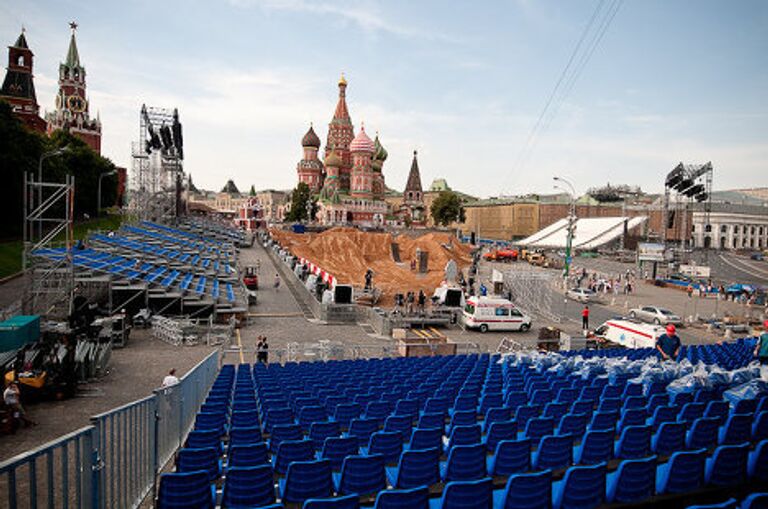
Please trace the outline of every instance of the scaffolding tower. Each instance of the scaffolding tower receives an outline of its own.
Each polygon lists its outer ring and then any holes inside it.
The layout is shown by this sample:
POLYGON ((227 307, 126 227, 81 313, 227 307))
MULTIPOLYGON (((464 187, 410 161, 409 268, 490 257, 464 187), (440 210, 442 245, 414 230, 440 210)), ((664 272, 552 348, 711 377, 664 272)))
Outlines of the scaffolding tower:
POLYGON ((27 280, 21 306, 24 313, 41 315, 53 318, 65 318, 70 314, 75 287, 74 282, 74 270, 72 261, 73 245, 73 214, 75 183, 74 176, 66 175, 64 183, 54 183, 36 179, 33 173, 25 171, 24 186, 23 271, 27 280), (61 256, 52 257, 40 256, 43 251, 64 247, 61 256))
MULTIPOLYGON (((694 208, 694 203, 703 204, 703 210, 705 214, 705 225, 709 225, 709 220, 711 212, 711 203, 713 172, 712 162, 701 164, 685 164, 681 162, 668 174, 665 180, 665 189, 663 205, 663 237, 665 244, 669 244, 670 240, 667 234, 669 229, 674 230, 673 243, 679 243, 680 248, 684 251, 689 247, 688 242, 691 237, 691 231, 692 225, 687 223, 689 214, 694 208)), ((706 245, 696 247, 711 247, 706 245)))
POLYGON ((140 124, 139 141, 132 144, 132 169, 129 204, 129 209, 132 215, 140 220, 169 222, 182 213, 183 209, 181 189, 184 177, 183 168, 183 145, 178 110, 152 107, 142 105, 140 113, 140 124))

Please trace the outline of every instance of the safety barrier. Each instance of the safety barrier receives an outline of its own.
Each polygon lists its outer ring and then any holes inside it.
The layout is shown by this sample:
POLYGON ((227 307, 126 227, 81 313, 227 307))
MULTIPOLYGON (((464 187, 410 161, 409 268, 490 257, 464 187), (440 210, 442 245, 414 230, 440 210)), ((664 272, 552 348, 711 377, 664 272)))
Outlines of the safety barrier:
POLYGON ((92 424, 6 461, 0 464, 0 495, 7 494, 0 502, 0 506, 14 509, 18 507, 107 508, 136 508, 150 493, 155 494, 157 474, 171 458, 192 426, 197 410, 202 403, 217 374, 220 357, 218 351, 214 351, 180 379, 177 385, 156 390, 152 395, 92 417, 92 424))

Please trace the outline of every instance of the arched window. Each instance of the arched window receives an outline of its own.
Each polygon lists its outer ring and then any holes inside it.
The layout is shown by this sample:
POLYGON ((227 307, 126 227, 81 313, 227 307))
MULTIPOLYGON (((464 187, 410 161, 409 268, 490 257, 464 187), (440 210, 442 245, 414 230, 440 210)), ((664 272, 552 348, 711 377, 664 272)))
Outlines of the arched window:
POLYGON ((705 232, 710 232, 712 231, 712 227, 711 224, 707 224, 705 227, 705 232))
POLYGON ((25 66, 25 60, 24 55, 18 55, 16 63, 17 65, 22 67, 25 66))

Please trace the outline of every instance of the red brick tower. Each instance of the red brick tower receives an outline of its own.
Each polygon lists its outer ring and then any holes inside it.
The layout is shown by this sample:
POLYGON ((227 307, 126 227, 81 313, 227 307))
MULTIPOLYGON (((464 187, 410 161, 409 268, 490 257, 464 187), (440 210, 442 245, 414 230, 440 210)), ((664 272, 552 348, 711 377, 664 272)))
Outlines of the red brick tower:
POLYGON ((339 170, 339 191, 345 193, 350 192, 350 179, 352 164, 352 156, 349 149, 351 143, 354 137, 353 127, 345 99, 345 95, 347 86, 347 82, 342 74, 338 83, 339 91, 339 95, 337 104, 334 115, 329 125, 325 156, 328 157, 333 151, 341 158, 342 164, 339 170))
POLYGON ((353 198, 366 198, 370 199, 372 197, 373 181, 372 157, 375 151, 375 146, 373 141, 369 138, 365 132, 364 126, 361 125, 361 129, 349 146, 352 157, 351 184, 350 193, 353 198))
POLYGON ((297 165, 297 170, 299 181, 307 184, 313 194, 319 193, 323 186, 323 164, 318 158, 318 152, 321 142, 311 125, 309 129, 302 139, 303 157, 297 165))
POLYGON ((8 47, 8 68, 0 92, 0 99, 4 100, 11 104, 14 114, 31 129, 44 133, 46 128, 45 122, 39 115, 39 106, 36 99, 33 77, 33 52, 29 49, 23 27, 22 31, 14 45, 8 47))
POLYGON ((74 22, 69 24, 72 31, 70 43, 65 62, 60 64, 59 73, 59 91, 56 97, 56 111, 46 114, 46 119, 48 123, 47 130, 49 134, 58 129, 66 130, 84 141, 96 152, 100 154, 101 142, 101 123, 99 119, 91 119, 89 115, 89 102, 86 95, 86 75, 85 68, 81 65, 77 48, 75 34, 78 25, 74 22))

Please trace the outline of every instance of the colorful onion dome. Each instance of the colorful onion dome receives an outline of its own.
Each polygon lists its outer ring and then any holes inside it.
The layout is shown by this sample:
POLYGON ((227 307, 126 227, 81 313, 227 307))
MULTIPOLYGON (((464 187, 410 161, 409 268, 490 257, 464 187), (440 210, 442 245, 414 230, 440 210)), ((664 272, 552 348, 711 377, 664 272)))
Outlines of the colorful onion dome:
POLYGON ((302 147, 309 147, 320 148, 321 142, 319 138, 315 132, 311 125, 309 129, 302 139, 302 147))
POLYGON ((375 150, 374 142, 368 137, 364 130, 364 126, 361 126, 359 133, 355 137, 351 143, 349 148, 351 152, 365 152, 373 154, 375 150))
POLYGON ((377 132, 374 142, 375 151, 374 152, 374 159, 382 162, 386 161, 387 157, 388 157, 388 153, 381 144, 379 140, 378 134, 377 132))
POLYGON ((325 166, 328 167, 340 168, 343 164, 342 160, 335 150, 332 150, 326 157, 324 163, 325 166))

